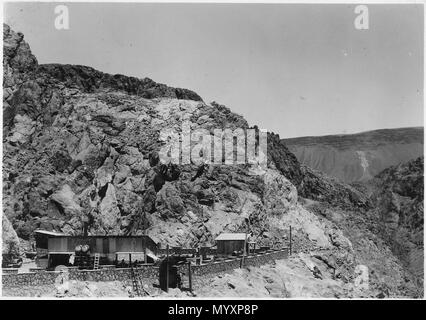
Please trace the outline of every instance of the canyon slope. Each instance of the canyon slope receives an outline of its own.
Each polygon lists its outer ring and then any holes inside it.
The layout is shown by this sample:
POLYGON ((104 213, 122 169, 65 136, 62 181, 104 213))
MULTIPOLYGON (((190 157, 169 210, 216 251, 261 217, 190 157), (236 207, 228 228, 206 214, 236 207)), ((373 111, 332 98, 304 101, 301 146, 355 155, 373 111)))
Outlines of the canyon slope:
POLYGON ((365 132, 354 134, 291 138, 283 140, 291 152, 293 152, 301 163, 326 174, 339 179, 346 183, 367 181, 388 167, 412 160, 423 155, 423 137, 424 131, 422 127, 414 127, 412 128, 384 129, 365 132))
MULTIPOLYGON (((63 232, 70 235, 82 234, 83 222, 88 222, 88 232, 92 235, 132 235, 145 233, 162 245, 193 247, 213 244, 216 236, 222 232, 249 232, 257 243, 279 247, 289 245, 289 227, 292 226, 294 250, 302 260, 288 266, 296 273, 302 272, 296 266, 303 265, 303 279, 314 282, 320 269, 324 279, 334 280, 323 285, 354 284, 358 276, 357 267, 361 264, 367 266, 370 276, 370 288, 363 292, 339 293, 339 297, 402 297, 419 297, 423 295, 422 288, 413 272, 384 236, 392 236, 392 230, 377 228, 375 206, 379 195, 346 184, 300 164, 277 134, 268 133, 266 168, 251 164, 221 164, 211 165, 162 163, 159 158, 160 149, 169 143, 160 132, 180 132, 183 121, 190 121, 192 130, 203 129, 210 133, 215 129, 249 129, 246 119, 216 102, 206 103, 194 91, 170 87, 147 78, 140 79, 118 75, 110 75, 85 66, 49 64, 40 65, 21 35, 4 24, 3 31, 4 60, 3 141, 3 241, 3 254, 20 255, 29 250, 34 242, 34 230, 38 228, 63 232)), ((409 229, 416 228, 417 235, 423 232, 423 222, 418 221, 409 229)))
POLYGON ((400 164, 386 169, 369 182, 370 199, 375 199, 373 215, 378 219, 377 227, 379 228, 382 238, 388 241, 393 250, 401 259, 418 279, 423 279, 424 275, 424 248, 423 237, 424 215, 424 158, 420 157, 407 163, 400 164))

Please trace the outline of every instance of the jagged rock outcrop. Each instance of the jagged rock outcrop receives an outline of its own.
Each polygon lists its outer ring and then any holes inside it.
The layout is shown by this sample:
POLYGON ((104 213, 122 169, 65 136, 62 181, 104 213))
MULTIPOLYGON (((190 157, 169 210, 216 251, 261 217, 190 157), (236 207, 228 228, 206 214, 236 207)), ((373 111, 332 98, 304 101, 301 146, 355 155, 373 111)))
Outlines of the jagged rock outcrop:
MULTIPOLYGON (((23 86, 31 77, 38 64, 37 60, 31 53, 29 45, 23 40, 24 36, 22 33, 17 33, 11 30, 9 26, 4 24, 3 27, 3 121, 4 127, 3 129, 6 133, 15 115, 15 109, 19 104, 17 91, 19 87, 23 86)), ((23 115, 16 120, 19 123, 32 121, 23 115)), ((24 129, 32 129, 32 125, 26 128, 24 124, 22 130, 18 130, 22 135, 26 135, 28 130, 24 129)))
POLYGON ((368 200, 368 207, 332 206, 326 201, 314 201, 307 199, 302 201, 304 207, 316 213, 318 217, 334 222, 352 244, 357 264, 366 266, 369 270, 370 288, 377 291, 377 297, 384 297, 393 296, 397 297, 406 296, 419 297, 423 296, 424 262, 423 228, 424 222, 423 185, 424 181, 423 166, 423 157, 410 162, 386 169, 369 182, 356 186, 363 198, 368 200))
POLYGON ((39 74, 56 79, 69 88, 76 88, 83 92, 92 93, 106 91, 117 91, 149 99, 166 97, 187 100, 202 101, 201 97, 194 92, 187 89, 176 88, 172 88, 165 85, 157 83, 148 78, 140 79, 117 74, 113 75, 107 74, 86 66, 53 64, 45 64, 38 67, 39 74))
POLYGON ((302 183, 303 178, 303 174, 301 170, 300 165, 297 159, 294 154, 289 151, 284 143, 280 139, 279 135, 272 133, 268 133, 268 165, 269 167, 273 166, 274 167, 285 176, 297 187, 302 183))
POLYGON ((371 196, 375 201, 375 211, 378 217, 378 224, 383 238, 391 244, 392 251, 404 262, 415 275, 421 284, 423 283, 424 273, 424 245, 423 241, 424 233, 424 161, 424 157, 420 157, 415 160, 389 168, 381 172, 370 184, 373 188, 371 196))
POLYGON ((29 45, 24 40, 24 35, 19 32, 17 33, 10 29, 9 25, 3 24, 3 63, 5 67, 3 71, 5 80, 4 87, 7 88, 19 84, 18 78, 24 78, 29 75, 29 72, 33 71, 37 68, 38 62, 34 55, 32 55, 29 45))
POLYGON ((322 201, 334 206, 345 208, 352 208, 365 209, 371 206, 369 199, 367 196, 352 186, 345 184, 334 178, 330 177, 323 173, 312 169, 306 166, 302 165, 301 170, 303 176, 303 180, 299 186, 299 194, 303 197, 318 201, 322 201))
POLYGON ((7 255, 12 255, 10 256, 16 257, 20 255, 20 244, 19 239, 16 233, 11 224, 5 215, 3 215, 2 218, 2 254, 7 255))
MULTIPOLYGON (((246 120, 218 103, 205 104, 198 95, 188 90, 171 88, 148 79, 139 79, 118 75, 109 75, 85 66, 57 65, 38 65, 22 37, 5 26, 5 44, 15 49, 5 50, 5 83, 16 83, 15 79, 22 79, 6 99, 4 138, 4 210, 20 238, 31 241, 33 229, 41 228, 75 234, 81 233, 83 217, 89 217, 91 234, 117 234, 140 233, 144 227, 154 239, 174 245, 191 245, 212 241, 215 235, 225 230, 234 231, 245 230, 249 219, 251 228, 258 237, 269 229, 268 220, 261 217, 296 210, 297 193, 295 187, 286 178, 297 184, 301 180, 298 162, 279 140, 278 136, 270 135, 268 146, 268 163, 271 168, 266 175, 253 172, 248 165, 207 165, 203 167, 193 163, 176 166, 166 166, 158 160, 158 153, 167 142, 161 137, 161 132, 180 132, 184 121, 191 123, 191 130, 202 129, 211 133, 215 129, 248 129, 246 120)), ((279 238, 268 235, 265 239, 279 238)))

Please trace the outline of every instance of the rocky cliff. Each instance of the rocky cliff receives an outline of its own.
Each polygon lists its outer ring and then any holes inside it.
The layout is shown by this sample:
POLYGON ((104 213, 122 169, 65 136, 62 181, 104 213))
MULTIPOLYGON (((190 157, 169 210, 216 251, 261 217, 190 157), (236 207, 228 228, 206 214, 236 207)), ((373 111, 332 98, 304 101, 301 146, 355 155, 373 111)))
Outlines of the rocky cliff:
POLYGON ((369 184, 371 192, 371 198, 375 200, 374 208, 378 221, 378 226, 383 237, 390 245, 393 250, 416 276, 422 283, 424 276, 424 246, 423 242, 424 210, 424 157, 406 163, 388 168, 375 177, 369 184))
POLYGON ((174 129, 179 132, 183 121, 190 121, 193 129, 223 129, 248 128, 247 121, 224 106, 215 103, 207 104, 195 93, 189 90, 172 88, 147 79, 139 79, 118 75, 109 75, 85 66, 56 65, 39 65, 22 36, 4 25, 4 84, 4 212, 22 241, 31 241, 33 231, 37 228, 61 231, 70 234, 81 234, 83 220, 89 219, 89 234, 139 234, 146 228, 149 235, 163 244, 190 246, 210 242, 219 232, 246 230, 248 221, 254 234, 269 241, 283 241, 282 233, 288 233, 288 226, 282 223, 275 234, 270 232, 270 224, 287 212, 298 212, 296 187, 301 181, 301 171, 297 160, 280 141, 279 136, 268 134, 268 169, 258 172, 248 165, 221 165, 209 166, 198 176, 199 165, 193 164, 164 166, 158 159, 158 152, 165 143, 160 136, 160 132, 174 129))
MULTIPOLYGON (((4 77, 3 196, 3 243, 11 243, 10 247, 27 250, 33 240, 33 231, 38 228, 61 231, 67 234, 81 234, 83 223, 87 223, 89 234, 147 234, 162 245, 189 247, 212 243, 215 236, 222 232, 249 231, 260 244, 281 246, 289 244, 289 225, 293 228, 294 251, 308 254, 318 266, 308 264, 314 278, 318 267, 336 281, 347 283, 354 281, 357 262, 362 262, 382 276, 373 278, 373 291, 364 294, 375 296, 384 293, 381 286, 388 281, 393 284, 385 294, 391 296, 418 296, 400 262, 384 243, 371 242, 371 251, 380 265, 372 264, 362 246, 350 239, 354 225, 340 224, 339 212, 351 213, 361 222, 373 203, 366 193, 301 165, 276 134, 268 133, 267 168, 245 164, 228 164, 204 165, 193 163, 176 165, 159 162, 159 151, 169 143, 160 132, 180 132, 183 122, 190 121, 192 130, 203 129, 210 133, 215 129, 248 129, 246 120, 218 103, 207 104, 194 92, 158 84, 149 79, 139 79, 118 75, 109 75, 88 67, 64 65, 38 65, 22 35, 4 25, 4 77)), ((14 249, 9 253, 20 254, 14 249)))
POLYGON ((356 134, 293 138, 283 140, 288 147, 296 156, 301 163, 347 183, 365 181, 369 180, 383 170, 391 166, 411 160, 423 155, 423 128, 402 128, 400 129, 387 129, 371 131, 356 134))

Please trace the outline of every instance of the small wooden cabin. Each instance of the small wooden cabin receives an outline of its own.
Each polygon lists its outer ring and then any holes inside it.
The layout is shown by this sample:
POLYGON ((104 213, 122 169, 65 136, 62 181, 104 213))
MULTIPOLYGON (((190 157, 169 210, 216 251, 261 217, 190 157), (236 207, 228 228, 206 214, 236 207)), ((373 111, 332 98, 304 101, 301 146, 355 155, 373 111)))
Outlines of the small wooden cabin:
POLYGON ((101 260, 108 264, 112 264, 117 261, 118 255, 123 255, 124 252, 127 257, 130 254, 141 256, 145 251, 145 247, 152 254, 156 255, 158 250, 158 246, 150 237, 145 235, 135 236, 117 236, 113 235, 97 236, 71 236, 60 233, 41 230, 36 230, 35 235, 37 254, 36 262, 39 268, 51 268, 57 265, 68 265, 70 257, 75 254, 75 251, 78 246, 88 246, 90 255, 99 254, 101 260))
POLYGON ((248 239, 250 235, 245 233, 222 233, 215 239, 217 248, 217 255, 230 255, 235 252, 239 252, 244 253, 244 245, 248 239))

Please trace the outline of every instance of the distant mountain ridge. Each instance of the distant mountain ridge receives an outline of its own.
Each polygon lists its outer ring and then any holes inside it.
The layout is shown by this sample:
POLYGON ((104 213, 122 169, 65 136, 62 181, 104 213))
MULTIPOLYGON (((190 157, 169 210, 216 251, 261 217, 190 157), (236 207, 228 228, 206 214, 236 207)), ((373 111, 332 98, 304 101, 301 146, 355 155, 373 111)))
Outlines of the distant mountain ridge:
POLYGON ((347 183, 354 182, 365 181, 370 179, 383 170, 391 166, 414 159, 423 155, 424 133, 423 127, 412 127, 410 128, 382 129, 354 134, 340 135, 313 136, 283 139, 290 151, 294 153, 299 161, 303 164, 337 178, 347 183))

